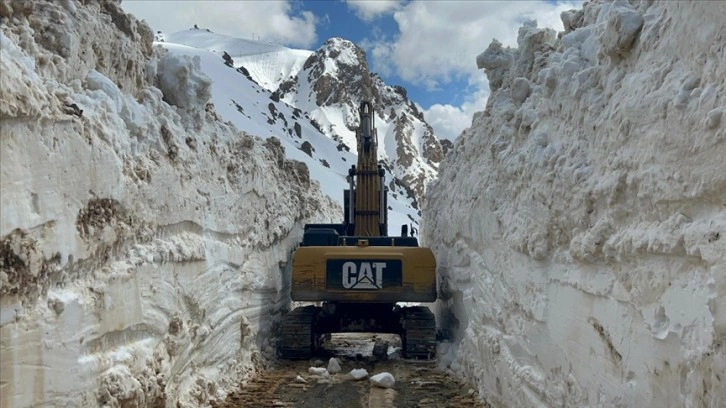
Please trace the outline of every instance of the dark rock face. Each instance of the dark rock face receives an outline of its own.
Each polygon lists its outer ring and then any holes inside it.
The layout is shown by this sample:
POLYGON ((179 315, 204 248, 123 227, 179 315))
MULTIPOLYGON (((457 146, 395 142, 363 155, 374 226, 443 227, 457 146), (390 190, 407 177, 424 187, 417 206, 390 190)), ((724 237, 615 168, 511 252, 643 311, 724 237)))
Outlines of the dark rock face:
POLYGON ((297 76, 284 81, 279 85, 277 92, 275 90, 274 94, 278 95, 278 100, 282 98, 287 94, 296 92, 297 88, 298 77, 297 76))
POLYGON ((431 127, 427 125, 422 141, 422 150, 421 154, 428 164, 436 168, 445 156, 440 142, 435 136, 431 127))
POLYGON ((410 136, 410 123, 404 114, 395 120, 394 137, 396 141, 397 163, 405 168, 409 167, 413 164, 413 160, 416 154, 409 142, 410 136))
POLYGON ((445 156, 449 153, 448 152, 452 150, 454 146, 453 147, 453 142, 447 139, 442 139, 440 140, 439 140, 442 150, 443 155, 445 156))
POLYGON ((331 106, 360 99, 359 91, 371 87, 367 77, 369 71, 365 53, 361 48, 349 41, 338 38, 331 38, 323 46, 307 59, 302 70, 308 71, 308 76, 316 95, 316 106, 331 106), (326 72, 326 60, 329 65, 331 60, 335 66, 335 72, 326 72))
POLYGON ((301 150, 311 157, 313 156, 312 153, 314 150, 314 149, 309 141, 305 141, 300 147, 301 150))

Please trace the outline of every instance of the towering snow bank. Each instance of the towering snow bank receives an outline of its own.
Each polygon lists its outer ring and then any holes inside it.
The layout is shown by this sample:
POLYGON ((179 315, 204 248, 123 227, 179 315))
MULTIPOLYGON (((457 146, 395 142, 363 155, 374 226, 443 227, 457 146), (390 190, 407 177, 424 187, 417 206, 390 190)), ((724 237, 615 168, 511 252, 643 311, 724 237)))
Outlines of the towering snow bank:
POLYGON ((199 61, 151 49, 152 31, 122 13, 115 2, 0 2, 0 128, 0 205, 2 212, 0 227, 0 407, 197 406, 222 396, 255 368, 262 354, 271 349, 269 333, 280 309, 286 307, 284 269, 287 258, 300 237, 303 222, 332 220, 340 210, 322 195, 303 164, 287 160, 278 140, 253 138, 220 121, 209 107, 210 81, 200 72, 199 61))
POLYGON ((726 403, 726 122, 726 34, 724 2, 643 2, 632 6, 627 2, 589 2, 582 10, 562 13, 567 32, 559 34, 526 23, 519 31, 518 50, 505 49, 495 42, 476 60, 488 75, 493 90, 485 111, 477 114, 441 167, 440 179, 429 191, 425 219, 426 242, 435 249, 442 276, 441 317, 456 330, 458 351, 452 368, 477 382, 482 396, 500 406, 688 406, 723 407, 726 403))

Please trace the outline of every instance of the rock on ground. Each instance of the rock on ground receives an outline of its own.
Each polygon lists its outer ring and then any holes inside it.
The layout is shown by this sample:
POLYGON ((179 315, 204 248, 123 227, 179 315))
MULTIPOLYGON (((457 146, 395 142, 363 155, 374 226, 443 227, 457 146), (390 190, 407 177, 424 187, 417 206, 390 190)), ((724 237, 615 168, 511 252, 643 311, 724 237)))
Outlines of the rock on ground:
POLYGON ((354 369, 350 371, 349 375, 355 379, 356 380, 360 380, 365 378, 369 375, 366 369, 354 369))
POLYGON ((383 388, 390 388, 394 387, 395 383, 395 379, 393 375, 387 372, 384 372, 377 374, 370 377, 370 382, 374 385, 383 388))
POLYGON ((336 374, 340 372, 341 372, 341 367, 338 359, 333 357, 331 358, 330 358, 327 370, 330 374, 336 374))

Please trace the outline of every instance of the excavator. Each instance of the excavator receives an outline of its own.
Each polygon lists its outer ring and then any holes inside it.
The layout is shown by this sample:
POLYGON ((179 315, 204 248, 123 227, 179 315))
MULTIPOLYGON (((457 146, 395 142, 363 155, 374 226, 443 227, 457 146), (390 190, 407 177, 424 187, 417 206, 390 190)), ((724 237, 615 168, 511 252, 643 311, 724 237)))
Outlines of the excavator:
POLYGON ((391 333, 401 335, 401 356, 410 359, 432 359, 436 354, 436 323, 434 314, 425 306, 402 306, 397 303, 419 303, 436 301, 437 295, 436 262, 432 250, 419 246, 418 239, 409 234, 407 225, 401 226, 401 236, 388 236, 388 190, 385 184, 385 170, 377 161, 378 139, 374 121, 375 115, 371 101, 363 101, 359 108, 360 123, 356 133, 358 153, 357 165, 352 165, 347 175, 348 189, 344 190, 344 207, 343 222, 339 224, 305 224, 302 241, 292 256, 290 297, 293 301, 314 303, 293 309, 283 317, 279 330, 278 356, 284 359, 310 359, 332 333, 359 332, 391 333))

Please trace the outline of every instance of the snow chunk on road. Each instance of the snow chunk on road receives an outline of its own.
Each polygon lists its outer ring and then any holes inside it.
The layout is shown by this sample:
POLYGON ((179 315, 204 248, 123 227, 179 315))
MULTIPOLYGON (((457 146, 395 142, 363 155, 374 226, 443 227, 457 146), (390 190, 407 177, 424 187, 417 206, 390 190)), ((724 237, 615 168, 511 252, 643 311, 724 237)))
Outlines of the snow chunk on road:
POLYGON ((326 368, 320 367, 311 367, 308 369, 308 373, 314 375, 324 376, 328 375, 328 371, 326 368))
POLYGON ((341 367, 339 362, 337 358, 331 357, 333 358, 330 358, 327 370, 330 374, 336 374, 341 372, 341 367))
POLYGON ((373 385, 383 388, 392 388, 395 384, 395 379, 392 374, 386 372, 382 372, 371 377, 370 380, 373 385))
POLYGON ((369 375, 368 374, 367 370, 363 369, 352 369, 349 374, 356 380, 360 380, 365 378, 369 375))

